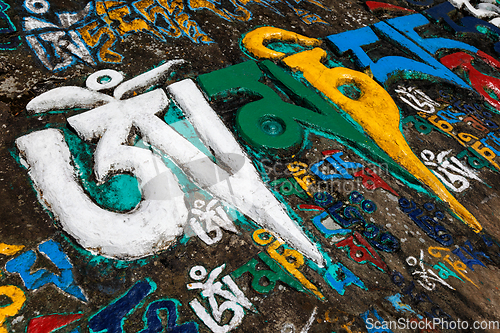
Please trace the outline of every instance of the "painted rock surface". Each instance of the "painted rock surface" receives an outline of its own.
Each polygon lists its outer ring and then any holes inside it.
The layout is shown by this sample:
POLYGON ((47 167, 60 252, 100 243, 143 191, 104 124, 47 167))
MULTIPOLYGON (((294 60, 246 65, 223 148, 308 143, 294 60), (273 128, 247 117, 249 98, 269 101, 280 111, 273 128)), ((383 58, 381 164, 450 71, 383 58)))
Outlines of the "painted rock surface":
POLYGON ((241 332, 499 332, 500 206, 500 8, 496 1, 442 0, 258 0, 254 1, 168 0, 108 1, 0 0, 0 333, 241 332))

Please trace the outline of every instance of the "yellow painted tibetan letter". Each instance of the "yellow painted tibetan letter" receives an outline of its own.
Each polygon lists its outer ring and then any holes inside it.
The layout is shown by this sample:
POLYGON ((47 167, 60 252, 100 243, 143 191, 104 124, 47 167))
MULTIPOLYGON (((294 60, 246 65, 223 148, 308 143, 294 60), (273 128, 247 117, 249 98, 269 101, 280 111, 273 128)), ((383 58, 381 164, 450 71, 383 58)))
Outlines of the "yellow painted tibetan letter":
POLYGON ((304 76, 313 86, 324 94, 361 125, 369 136, 391 157, 423 183, 430 187, 439 198, 450 205, 451 209, 467 224, 478 233, 483 227, 468 210, 458 202, 430 170, 415 156, 399 129, 400 119, 399 110, 389 94, 378 84, 366 74, 343 67, 328 68, 320 62, 326 56, 326 52, 318 47, 311 50, 302 52, 283 59, 284 63, 294 70, 300 70, 304 76), (353 84, 361 91, 360 97, 355 100, 344 95, 339 89, 342 85, 353 84))

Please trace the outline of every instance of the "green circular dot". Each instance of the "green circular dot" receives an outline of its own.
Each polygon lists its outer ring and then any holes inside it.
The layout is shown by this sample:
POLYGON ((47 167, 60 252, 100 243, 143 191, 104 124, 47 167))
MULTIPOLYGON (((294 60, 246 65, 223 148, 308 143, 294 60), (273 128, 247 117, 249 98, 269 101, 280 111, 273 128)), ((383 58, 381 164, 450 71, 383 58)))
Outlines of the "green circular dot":
POLYGON ((283 133, 284 131, 284 125, 278 121, 274 119, 265 119, 261 124, 262 131, 269 135, 273 136, 277 136, 283 133))

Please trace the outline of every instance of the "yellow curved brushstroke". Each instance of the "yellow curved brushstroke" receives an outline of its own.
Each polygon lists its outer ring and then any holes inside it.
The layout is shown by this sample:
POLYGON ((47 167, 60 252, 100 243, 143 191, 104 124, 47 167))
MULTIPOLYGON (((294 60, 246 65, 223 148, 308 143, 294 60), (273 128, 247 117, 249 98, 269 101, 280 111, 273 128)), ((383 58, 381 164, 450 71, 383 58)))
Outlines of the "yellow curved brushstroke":
POLYGON ((17 314, 22 307, 26 299, 23 291, 19 288, 15 286, 11 285, 5 286, 0 286, 0 295, 5 295, 13 301, 8 305, 0 308, 0 333, 8 333, 8 330, 4 325, 6 317, 11 317, 17 314))
POLYGON ((4 243, 0 243, 0 254, 6 255, 10 256, 15 254, 24 248, 24 246, 22 245, 9 245, 4 243))
POLYGON ((284 63, 294 70, 300 70, 308 81, 316 88, 323 93, 361 125, 369 136, 391 157, 418 179, 429 187, 440 199, 449 204, 452 210, 468 225, 476 232, 482 231, 482 226, 470 212, 458 202, 431 171, 415 156, 399 129, 400 115, 398 108, 386 90, 365 74, 344 67, 328 68, 320 62, 326 56, 326 52, 319 48, 315 49, 301 52, 283 59, 284 63), (361 91, 361 95, 356 101, 340 93, 338 87, 346 84, 355 84, 361 91))
POLYGON ((284 41, 304 46, 317 46, 321 45, 321 41, 317 39, 306 37, 296 33, 272 27, 260 27, 246 34, 242 41, 244 46, 255 56, 259 58, 279 60, 286 56, 286 54, 281 52, 275 51, 266 47, 263 43, 268 43, 274 41, 284 41))

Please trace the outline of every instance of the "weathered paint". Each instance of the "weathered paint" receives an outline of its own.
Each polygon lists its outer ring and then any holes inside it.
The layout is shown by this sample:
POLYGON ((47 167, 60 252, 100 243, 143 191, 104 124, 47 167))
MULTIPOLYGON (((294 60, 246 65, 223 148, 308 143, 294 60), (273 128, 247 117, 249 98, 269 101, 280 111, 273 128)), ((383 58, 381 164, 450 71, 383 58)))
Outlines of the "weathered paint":
MULTIPOLYGON (((156 89, 125 100, 118 99, 128 92, 157 84, 170 71, 171 67, 182 62, 177 59, 116 86, 114 99, 102 93, 75 87, 68 87, 83 94, 66 95, 63 88, 57 88, 34 99, 28 107, 35 112, 45 112, 54 108, 88 107, 91 102, 108 101, 105 105, 67 119, 69 123, 79 136, 88 141, 100 138, 95 154, 95 174, 100 183, 114 172, 127 171, 135 175, 143 191, 144 201, 129 215, 110 212, 93 205, 74 180, 68 148, 57 131, 49 129, 31 134, 17 140, 18 146, 28 160, 35 182, 54 213, 66 230, 80 241, 85 248, 108 256, 120 258, 139 258, 168 247, 177 237, 182 235, 188 213, 177 178, 158 156, 147 150, 126 145, 133 127, 139 129, 145 140, 175 162, 189 178, 202 188, 206 188, 217 197, 232 205, 261 225, 272 230, 321 265, 323 260, 321 255, 313 244, 287 215, 282 206, 265 186, 238 143, 214 113, 192 81, 186 80, 170 85, 168 90, 199 134, 206 147, 210 147, 219 163, 231 169, 229 174, 168 125, 160 121, 155 115, 171 103, 162 89, 156 89), (39 159, 48 164, 47 168, 35 166, 39 159), (47 153, 60 156, 49 161, 47 153), (90 92, 96 98, 89 101, 87 96, 90 92), (34 148, 42 143, 46 150, 34 148), (63 199, 58 193, 68 193, 63 199), (81 220, 82 215, 87 216, 87 220, 81 220)), ((89 77, 92 89, 100 76, 89 77)), ((121 77, 117 77, 117 84, 121 82, 121 77)))
POLYGON ((347 286, 354 285, 362 289, 367 289, 365 285, 362 280, 358 277, 351 271, 341 263, 336 263, 328 267, 324 275, 325 281, 335 290, 341 295, 345 294, 347 286))
POLYGON ((327 54, 321 49, 317 48, 310 51, 305 51, 286 58, 282 61, 293 69, 302 71, 306 79, 315 87, 322 92, 342 109, 353 117, 385 152, 421 181, 432 189, 435 194, 445 202, 449 204, 451 209, 467 224, 477 232, 483 228, 474 216, 451 195, 432 172, 415 156, 399 129, 400 119, 399 109, 387 92, 367 75, 359 72, 344 68, 327 68, 321 63, 321 59, 327 54), (345 83, 354 83, 360 87, 362 94, 358 100, 353 100, 345 96, 337 88, 345 83), (375 112, 375 110, 384 110, 384 113, 375 112))
POLYGON ((60 271, 59 275, 53 273, 45 269, 40 269, 34 272, 31 270, 37 258, 37 254, 32 250, 23 253, 9 260, 6 264, 6 270, 11 273, 18 273, 24 283, 25 287, 31 290, 36 290, 49 283, 54 285, 64 292, 77 298, 84 302, 88 301, 81 288, 76 284, 72 270, 73 266, 66 255, 61 249, 59 244, 52 240, 49 240, 38 245, 39 252, 46 256, 60 271))
POLYGON ((475 53, 479 50, 477 48, 468 44, 447 38, 422 38, 416 31, 417 28, 424 26, 430 23, 428 19, 421 14, 416 14, 407 16, 395 18, 386 21, 386 23, 401 32, 402 32, 422 48, 434 55, 438 50, 445 49, 457 49, 466 50, 475 53))
POLYGON ((307 47, 313 47, 320 46, 322 42, 318 39, 306 37, 296 33, 273 27, 260 27, 246 34, 242 41, 243 45, 249 50, 251 50, 252 55, 258 58, 278 60, 286 56, 286 54, 281 52, 275 51, 269 48, 263 44, 264 42, 269 43, 276 41, 288 42, 294 44, 298 44, 307 47))
POLYGON ((418 226, 430 237, 444 246, 451 246, 453 243, 453 236, 448 231, 440 222, 446 216, 440 211, 434 211, 435 205, 431 202, 425 203, 423 206, 425 211, 418 208, 413 200, 409 200, 403 197, 398 201, 401 210, 409 215, 413 222, 418 226))
POLYGON ((225 333, 230 331, 237 327, 242 321, 245 313, 243 309, 254 310, 254 306, 239 288, 229 275, 227 275, 221 278, 223 284, 215 281, 225 268, 225 263, 209 272, 208 274, 204 266, 196 266, 192 267, 189 274, 192 279, 199 282, 191 283, 187 285, 187 290, 196 290, 201 289, 200 294, 207 299, 211 309, 211 315, 197 298, 193 299, 189 304, 196 314, 211 331, 215 333, 225 333), (228 324, 222 325, 222 316, 225 310, 233 311, 233 315, 228 324), (225 300, 219 305, 215 295, 225 300), (224 283, 225 289, 222 289, 224 283), (205 280, 205 282, 200 281, 205 280))
POLYGON ((455 84, 466 89, 471 89, 464 81, 448 69, 414 42, 407 38, 398 31, 391 27, 388 23, 382 21, 373 25, 373 27, 365 27, 355 30, 347 31, 339 34, 327 36, 327 38, 339 52, 343 53, 351 50, 355 56, 356 64, 362 69, 369 68, 375 79, 382 84, 386 85, 399 76, 409 79, 413 78, 428 79, 432 81, 439 79, 455 84), (399 56, 386 56, 374 62, 368 54, 363 50, 362 46, 371 44, 380 41, 375 31, 376 31, 392 42, 412 53, 423 61, 417 61, 410 58, 399 56))
POLYGON ((406 8, 387 3, 376 1, 366 1, 365 3, 371 11, 380 10, 398 11, 407 12, 414 12, 416 11, 406 8))
POLYGON ((74 314, 55 314, 36 317, 30 320, 27 326, 26 333, 49 333, 57 329, 61 328, 74 322, 80 319, 84 315, 81 313, 76 313, 74 314))
MULTIPOLYGON (((457 260, 451 261, 450 256, 449 254, 445 254, 447 255, 443 257, 443 260, 451 266, 458 274, 471 283, 479 289, 478 285, 475 283, 468 277, 464 274, 464 271, 466 271, 467 267, 461 260, 457 260)), ((447 248, 437 247, 429 247, 428 250, 429 254, 437 258, 441 258, 443 254, 439 251, 450 252, 451 252, 451 250, 447 248)))
POLYGON ((463 8, 465 9, 476 17, 480 18, 484 18, 491 19, 489 22, 498 26, 500 25, 500 20, 498 20, 498 16, 500 16, 500 8, 495 5, 494 2, 486 1, 482 2, 480 1, 475 7, 471 4, 469 0, 450 0, 449 2, 459 9, 463 8))
POLYGON ((266 230, 264 229, 259 229, 254 232, 252 236, 254 241, 258 244, 264 246, 268 245, 267 250, 268 255, 286 269, 286 271, 296 278, 301 284, 315 295, 322 300, 325 300, 325 296, 319 291, 317 287, 310 282, 298 269, 304 265, 304 256, 295 250, 284 248, 281 253, 278 249, 285 244, 282 240, 277 239, 266 230), (265 234, 264 237, 260 235, 265 234))
POLYGON ((257 257, 270 269, 259 269, 255 268, 261 263, 255 258, 253 258, 230 274, 236 279, 247 273, 251 274, 253 278, 251 284, 252 288, 259 293, 269 293, 274 289, 278 281, 285 283, 300 292, 307 292, 303 285, 298 281, 268 255, 264 252, 260 252, 257 257), (263 283, 262 278, 266 278, 267 284, 263 283))
MULTIPOLYGON (((466 32, 478 35, 487 35, 484 37, 496 36, 500 35, 500 29, 495 25, 475 17, 467 16, 461 18, 458 25, 452 18, 456 8, 448 1, 444 2, 434 6, 424 11, 424 13, 430 16, 436 21, 444 21, 453 31, 460 32, 466 32)), ((495 39, 494 49, 497 53, 500 53, 500 43, 495 39)))
POLYGON ((197 333, 199 332, 197 323, 193 322, 188 322, 181 324, 178 323, 178 307, 181 305, 179 301, 175 299, 161 299, 152 302, 148 305, 143 317, 143 320, 145 324, 145 328, 138 333, 159 333, 166 329, 167 332, 178 333, 197 333), (166 327, 164 325, 159 314, 161 312, 167 311, 168 315, 168 319, 166 327))
POLYGON ((0 243, 0 254, 10 256, 15 254, 24 248, 24 245, 11 245, 3 243, 0 243))
POLYGON ((21 309, 26 301, 26 297, 24 292, 19 288, 15 286, 11 285, 0 286, 0 295, 5 296, 11 300, 11 303, 7 305, 0 308, 0 333, 8 333, 5 323, 7 318, 15 316, 21 309))
MULTIPOLYGON (((186 0, 170 2, 163 0, 142 0, 127 4, 117 1, 101 1, 89 2, 85 8, 74 12, 56 12, 59 22, 51 22, 50 5, 48 1, 34 2, 27 0, 25 7, 28 15, 37 15, 24 17, 23 29, 27 32, 26 41, 40 61, 49 71, 65 70, 79 62, 94 65, 99 62, 112 63, 121 63, 124 56, 116 51, 118 42, 123 42, 128 35, 140 33, 150 35, 165 43, 168 39, 186 37, 195 44, 210 44, 215 42, 190 13, 192 11, 209 11, 229 22, 239 21, 243 22, 250 21, 253 15, 251 10, 245 6, 250 2, 231 2, 234 7, 234 12, 229 11, 218 3, 206 0, 186 0), (66 44, 70 47, 60 47, 66 44)), ((320 15, 287 3, 293 13, 305 24, 329 24, 320 15)), ((10 7, 0 1, 0 13, 8 24, 8 28, 2 29, 0 33, 11 33, 17 30, 4 12, 10 7)), ((20 37, 12 37, 10 42, 0 44, 0 49, 15 49, 19 43, 20 37)), ((275 12, 282 12, 274 3, 265 1, 251 1, 275 12)), ((306 0, 310 4, 327 12, 328 8, 318 1, 306 0)))
MULTIPOLYGON (((3 1, 0 1, 0 22, 2 21, 6 23, 1 26, 7 25, 7 27, 0 28, 0 35, 13 33, 17 30, 15 26, 6 12, 11 7, 3 1)), ((21 38, 18 36, 15 36, 8 38, 9 40, 5 42, 0 42, 0 50, 14 50, 19 46, 21 42, 21 38)))
POLYGON ((222 98, 235 93, 241 89, 246 92, 261 95, 263 99, 245 105, 238 110, 236 121, 238 132, 254 149, 290 154, 295 153, 300 145, 304 143, 305 132, 302 128, 306 126, 313 130, 317 130, 355 147, 362 156, 381 164, 387 164, 389 169, 411 186, 424 192, 428 191, 415 178, 386 154, 381 148, 372 142, 356 125, 345 119, 337 109, 270 61, 263 61, 260 65, 275 81, 276 85, 288 94, 292 100, 303 107, 284 102, 271 88, 259 82, 264 75, 255 63, 247 62, 199 76, 198 80, 203 88, 212 99, 222 98), (267 133, 262 126, 264 121, 271 121, 277 124, 277 128, 282 128, 278 133, 267 133))
MULTIPOLYGON (((79 123, 74 128, 105 127, 95 138, 65 124, 89 114, 84 110, 113 105, 128 117, 130 102, 154 101, 163 89, 169 105, 157 111, 158 122, 180 134, 168 144, 198 152, 192 166, 171 159, 172 146, 159 149, 143 136, 146 119, 134 119, 139 125, 121 146, 150 153, 173 174, 187 213, 182 230, 165 252, 154 249, 143 258, 125 261, 86 250, 73 235, 62 227, 39 191, 45 213, 29 190, 29 175, 12 173, 7 155, 0 177, 0 198, 5 199, 3 243, 27 246, 10 257, 8 245, 3 259, 23 261, 23 274, 3 270, 2 279, 25 290, 30 302, 4 323, 7 330, 24 331, 27 323, 46 323, 45 331, 51 331, 56 320, 81 317, 57 329, 80 333, 93 318, 102 319, 100 332, 223 331, 282 331, 360 332, 366 330, 361 316, 375 303, 382 319, 406 318, 406 323, 425 324, 440 320, 497 318, 493 305, 497 300, 495 269, 498 265, 498 243, 484 231, 478 235, 447 213, 446 207, 433 196, 421 196, 425 186, 403 169, 372 141, 356 121, 308 83, 300 71, 291 73, 268 61, 257 62, 259 87, 234 85, 245 80, 246 70, 232 71, 253 54, 238 48, 243 32, 254 29, 256 24, 271 24, 311 36, 323 36, 352 29, 428 7, 432 1, 390 1, 409 10, 373 10, 373 16, 361 2, 331 2, 331 13, 315 0, 299 2, 218 2, 210 0, 174 1, 152 0, 91 2, 84 8, 64 1, 28 0, 7 12, 25 34, 27 46, 1 53, 1 92, 13 90, 8 107, 0 102, 0 142, 16 156, 15 138, 49 128, 59 131, 60 141, 68 146, 72 179, 93 204, 103 210, 130 218, 146 200, 141 196, 163 181, 155 176, 145 187, 132 172, 112 167, 108 177, 93 176, 94 153, 109 137, 110 122, 104 117, 95 117, 92 124, 79 123), (264 248, 253 243, 251 234, 265 225, 252 218, 264 216, 261 207, 245 209, 254 202, 248 186, 240 182, 246 163, 253 163, 251 176, 266 195, 280 206, 304 240, 322 256, 327 267, 321 268, 289 240, 290 248, 274 240, 264 248), (68 269, 59 269, 39 254, 31 267, 33 245, 49 238, 56 240, 72 265, 72 275, 90 302, 84 303, 63 291, 68 269), (222 168, 228 188, 226 196, 247 202, 233 205, 189 174, 200 162, 222 168), (233 86, 209 96, 215 112, 206 108, 203 92, 180 80, 215 70, 214 79, 233 86), (203 281, 206 289, 186 290, 192 263, 215 272, 227 267, 226 280, 203 281), (294 105, 292 122, 297 122, 301 137, 292 147, 272 148, 284 127, 280 120, 290 109, 294 105), (234 119, 243 104, 259 106, 247 109, 264 116, 247 138, 241 134, 245 124, 234 119), (41 268, 62 284, 60 289, 49 285, 34 290, 22 285, 41 268), (191 62, 168 73, 155 64, 180 55, 191 62), (29 104, 30 116, 21 112, 27 101, 41 92, 61 86, 68 87, 29 104), (411 304, 413 312, 399 312, 385 300, 398 292, 401 304, 411 304), (324 208, 314 204, 316 191, 325 191, 333 198, 324 208), (108 57, 113 69, 94 71, 90 66, 101 67, 100 53, 108 57), (324 21, 342 23, 327 27, 320 17, 308 11, 316 6, 325 11, 324 21), (238 303, 237 288, 255 307, 249 309, 238 303), (325 303, 315 297, 302 278, 321 291, 325 303), (442 247, 423 258, 421 249, 438 244, 442 247), (245 156, 225 151, 226 145, 238 148, 241 143, 245 156), (329 178, 328 162, 343 178, 329 178), (199 42, 204 35, 218 42, 218 46, 199 42), (192 109, 178 106, 195 95, 192 109), (108 50, 134 61, 121 63, 108 50), (263 146, 250 143, 262 132, 263 146), (156 293, 148 276, 160 281, 156 293), (94 46, 82 40, 86 29, 94 46), (147 73, 124 81, 128 73, 147 73), (267 88, 274 99, 259 95, 267 88), (221 140, 224 131, 237 133, 221 140), (288 20, 274 22, 282 13, 288 20), (233 315, 243 307, 244 317, 233 315), (181 325, 184 315, 193 320, 181 325), (186 300, 184 305, 169 297, 186 300), (107 308, 109 317, 99 316, 107 308), (42 66, 58 71, 55 75, 42 66)), ((384 80, 382 63, 395 70, 385 85, 404 115, 400 129, 423 163, 446 178, 449 186, 462 190, 465 177, 471 186, 458 194, 490 233, 495 234, 498 160, 500 154, 499 115, 472 90, 466 91, 415 70, 421 68, 442 77, 451 73, 420 57, 427 52, 436 59, 457 51, 473 55, 472 65, 486 75, 493 73, 473 50, 491 52, 498 39, 499 29, 462 11, 441 11, 445 28, 449 18, 464 33, 459 35, 418 15, 390 20, 371 28, 380 40, 352 53, 328 52, 323 62, 326 68, 351 67, 363 50, 374 65, 363 69, 368 76, 384 80), (407 72, 402 64, 411 65, 412 72, 407 72)), ((260 43, 284 57, 316 47, 272 39, 260 43)), ((355 101, 364 94, 354 83, 338 86, 339 93, 355 101)), ((461 68, 454 72, 470 83, 461 68)), ((144 115, 141 103, 136 104, 136 112, 144 115)), ((354 34, 371 37, 365 29, 354 34)), ((447 7, 448 1, 429 9, 447 7)), ((118 111, 112 115, 126 123, 118 111)), ((499 97, 484 88, 493 99, 499 97)))
POLYGON ((394 307, 398 312, 407 312, 416 313, 411 307, 410 305, 404 303, 402 299, 403 295, 399 293, 397 293, 397 294, 386 297, 386 298, 394 307))
POLYGON ((119 298, 115 300, 105 307, 89 318, 88 325, 90 333, 105 331, 109 333, 123 333, 123 325, 126 317, 138 307, 142 305, 143 299, 156 290, 156 285, 152 280, 145 280, 139 281, 123 295, 119 298))
MULTIPOLYGON (((500 94, 500 79, 495 77, 486 75, 477 70, 471 63, 474 59, 474 57, 464 52, 456 52, 458 53, 451 54, 441 58, 441 62, 450 69, 459 68, 463 69, 467 74, 472 86, 494 107, 498 110, 500 107, 500 102, 498 101, 500 94), (487 92, 485 88, 493 92, 491 93, 487 92), (489 94, 494 94, 494 98, 489 94)), ((477 56, 495 70, 500 69, 500 62, 481 51, 477 51, 477 56)))
POLYGON ((389 327, 389 322, 383 319, 378 313, 376 309, 372 307, 371 309, 361 314, 361 318, 364 320, 368 333, 394 333, 389 327), (375 318, 375 321, 371 316, 372 314, 375 318))
MULTIPOLYGON (((185 112, 186 116, 195 127, 206 146, 211 148, 219 162, 232 169, 231 180, 236 181, 228 189, 228 183, 220 181, 212 185, 207 183, 206 176, 200 175, 200 166, 192 163, 195 159, 190 155, 176 162, 188 169, 188 174, 192 174, 199 184, 208 187, 212 193, 250 217, 258 224, 274 232, 320 265, 322 265, 324 260, 318 250, 291 218, 287 214, 279 202, 263 183, 252 164, 232 135, 205 100, 201 93, 196 87, 193 81, 187 80, 170 86, 169 91, 174 95, 174 99, 185 112), (243 166, 238 170, 239 165, 233 156, 239 156, 245 159, 243 166)), ((229 178, 223 170, 217 170, 221 180, 229 178)), ((162 140, 164 144, 173 140, 162 140)))
POLYGON ((362 236, 359 232, 356 231, 350 236, 339 242, 334 245, 339 248, 344 248, 348 249, 350 258, 355 261, 361 264, 368 262, 376 267, 382 271, 387 271, 388 269, 387 265, 380 257, 375 250, 368 243, 362 236))

